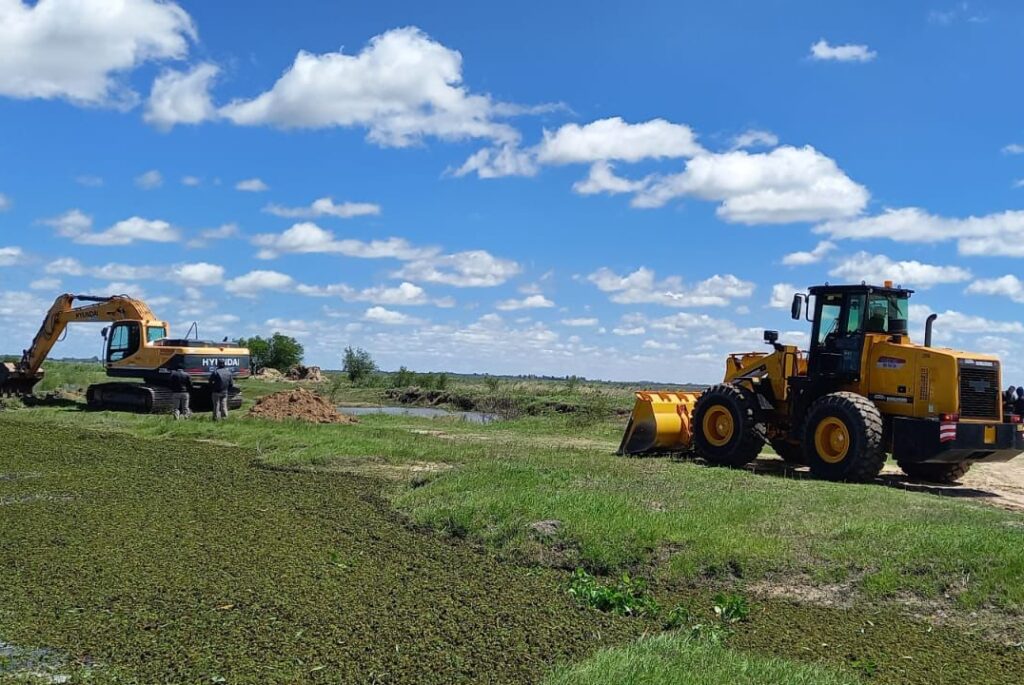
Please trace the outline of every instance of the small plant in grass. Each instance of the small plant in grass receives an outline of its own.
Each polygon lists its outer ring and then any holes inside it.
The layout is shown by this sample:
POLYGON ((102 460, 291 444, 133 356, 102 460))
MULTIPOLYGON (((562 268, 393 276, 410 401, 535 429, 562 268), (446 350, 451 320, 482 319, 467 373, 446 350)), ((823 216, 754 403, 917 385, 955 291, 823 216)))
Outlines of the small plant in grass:
POLYGON ((486 375, 483 379, 484 384, 490 392, 496 392, 499 388, 501 384, 501 379, 494 376, 486 375))
POLYGON ((579 376, 574 375, 566 376, 566 392, 570 394, 574 394, 579 388, 581 380, 579 376))
POLYGON ((714 612, 720 622, 727 625, 736 623, 744 620, 749 616, 750 610, 749 606, 745 598, 738 594, 731 594, 727 595, 720 593, 714 597, 714 612))
POLYGON ((435 382, 435 386, 437 390, 445 390, 449 387, 450 378, 447 373, 441 373, 437 374, 435 382))
POLYGON ((678 605, 670 610, 664 620, 663 625, 666 630, 676 630, 686 626, 690 626, 693 622, 693 617, 689 609, 682 605, 678 605))
POLYGON ((656 601, 648 594, 646 584, 642 580, 631 578, 627 573, 613 586, 600 584, 596 578, 582 569, 577 569, 573 574, 568 592, 579 602, 605 612, 624 615, 657 616, 660 612, 660 608, 656 601))

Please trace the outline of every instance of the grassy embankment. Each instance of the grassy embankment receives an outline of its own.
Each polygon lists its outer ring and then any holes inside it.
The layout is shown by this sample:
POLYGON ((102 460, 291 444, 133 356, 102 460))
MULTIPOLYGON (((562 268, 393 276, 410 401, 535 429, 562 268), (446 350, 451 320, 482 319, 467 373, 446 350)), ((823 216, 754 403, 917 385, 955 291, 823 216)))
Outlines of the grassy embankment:
MULTIPOLYGON (((722 646, 691 641, 684 633, 615 649, 555 675, 558 683, 623 682, 613 676, 624 668, 648 669, 652 677, 635 682, 841 682, 846 676, 777 663, 759 653, 830 663, 875 682, 1012 682, 1024 669, 1024 652, 1004 644, 1018 640, 1024 593, 1024 517, 927 495, 874 486, 850 486, 716 469, 665 460, 629 460, 611 456, 622 423, 583 412, 523 418, 485 426, 381 416, 368 417, 358 425, 317 427, 239 420, 216 426, 204 420, 176 424, 163 418, 81 412, 71 409, 34 409, 10 414, 2 423, 17 432, 56 425, 150 438, 188 452, 213 449, 209 441, 234 445, 262 462, 301 471, 356 473, 374 477, 381 493, 412 520, 448 534, 481 542, 504 558, 525 562, 617 573, 628 568, 651 579, 654 594, 665 608, 679 603, 706 615, 714 592, 725 587, 754 597, 755 612, 722 646), (998 643, 978 635, 966 610, 982 608, 981 615, 1005 615, 1008 627, 998 643), (734 675, 706 680, 671 679, 687 663, 734 675), (550 519, 562 522, 552 537, 538 536, 529 529, 530 522, 550 519), (935 627, 910 616, 944 610, 952 625, 935 627), (768 675, 773 669, 784 668, 788 677, 768 675)), ((561 591, 549 586, 541 603, 557 600, 561 591)), ((261 384, 250 390, 279 389, 281 385, 261 384)), ((635 629, 642 619, 619 619, 635 629)), ((629 402, 622 392, 611 403, 629 402)))

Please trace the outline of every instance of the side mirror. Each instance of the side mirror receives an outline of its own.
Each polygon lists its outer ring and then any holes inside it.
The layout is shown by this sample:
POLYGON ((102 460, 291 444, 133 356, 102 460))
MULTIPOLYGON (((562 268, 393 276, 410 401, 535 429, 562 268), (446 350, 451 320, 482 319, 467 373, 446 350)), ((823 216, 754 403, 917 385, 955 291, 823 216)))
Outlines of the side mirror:
POLYGON ((106 338, 107 335, 109 331, 109 327, 104 327, 101 331, 101 336, 105 338, 106 338))
POLYGON ((795 320, 801 320, 804 306, 804 294, 796 293, 793 298, 791 306, 791 317, 795 320))
POLYGON ((778 341, 779 335, 778 331, 774 330, 765 330, 763 333, 763 338, 765 343, 773 345, 778 341))

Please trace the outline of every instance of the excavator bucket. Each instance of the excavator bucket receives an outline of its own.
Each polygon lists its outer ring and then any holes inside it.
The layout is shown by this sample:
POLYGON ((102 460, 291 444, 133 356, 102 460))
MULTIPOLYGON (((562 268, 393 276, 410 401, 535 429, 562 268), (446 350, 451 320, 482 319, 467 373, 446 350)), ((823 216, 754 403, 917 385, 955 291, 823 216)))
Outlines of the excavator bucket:
POLYGON ((28 375, 18 371, 13 363, 8 362, 4 362, 0 364, 0 397, 21 397, 31 394, 34 386, 42 379, 43 375, 41 371, 33 375, 28 375))
POLYGON ((691 418, 694 406, 701 393, 697 392, 663 392, 641 391, 636 393, 636 401, 617 453, 619 455, 638 455, 686 451, 690 449, 692 441, 691 418))

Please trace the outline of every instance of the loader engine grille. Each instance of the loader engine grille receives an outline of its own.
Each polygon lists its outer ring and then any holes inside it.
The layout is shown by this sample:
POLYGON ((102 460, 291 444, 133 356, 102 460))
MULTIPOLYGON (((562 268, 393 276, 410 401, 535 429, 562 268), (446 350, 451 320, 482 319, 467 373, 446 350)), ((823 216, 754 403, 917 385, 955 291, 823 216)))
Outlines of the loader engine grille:
POLYGON ((966 359, 959 362, 959 372, 960 414, 962 418, 1001 420, 999 414, 1000 382, 1000 371, 998 362, 985 360, 974 360, 966 359))

